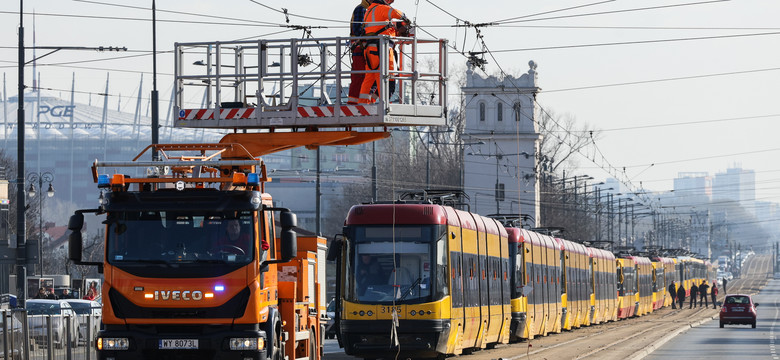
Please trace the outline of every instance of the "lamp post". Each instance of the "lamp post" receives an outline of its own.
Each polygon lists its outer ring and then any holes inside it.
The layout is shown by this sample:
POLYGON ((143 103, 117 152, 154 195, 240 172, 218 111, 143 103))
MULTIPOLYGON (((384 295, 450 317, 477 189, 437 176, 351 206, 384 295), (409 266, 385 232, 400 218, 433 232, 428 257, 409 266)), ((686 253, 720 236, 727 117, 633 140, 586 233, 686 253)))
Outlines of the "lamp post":
POLYGON ((38 243, 39 251, 39 268, 40 276, 43 277, 43 236, 42 215, 43 209, 42 205, 43 193, 43 183, 48 181, 48 189, 46 193, 49 198, 53 197, 55 192, 52 183, 54 179, 54 175, 49 172, 44 172, 40 173, 28 173, 27 180, 31 183, 28 191, 28 195, 31 199, 37 195, 38 195, 39 205, 39 245, 38 243), (34 185, 36 181, 38 184, 38 191, 41 193, 37 193, 34 185))

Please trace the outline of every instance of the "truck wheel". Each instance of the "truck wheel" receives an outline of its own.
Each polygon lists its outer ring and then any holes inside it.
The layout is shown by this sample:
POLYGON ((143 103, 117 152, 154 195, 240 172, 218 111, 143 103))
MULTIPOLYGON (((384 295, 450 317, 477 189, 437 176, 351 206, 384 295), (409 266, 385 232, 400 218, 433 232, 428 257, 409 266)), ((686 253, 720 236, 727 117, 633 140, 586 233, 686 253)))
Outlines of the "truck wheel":
POLYGON ((284 348, 285 344, 282 338, 282 333, 281 322, 277 321, 273 328, 272 338, 270 340, 271 347, 272 351, 269 355, 269 360, 284 360, 285 353, 284 348))
POLYGON ((309 344, 309 357, 308 355, 309 360, 314 360, 319 359, 319 355, 317 351, 317 346, 315 332, 311 330, 310 329, 309 344))

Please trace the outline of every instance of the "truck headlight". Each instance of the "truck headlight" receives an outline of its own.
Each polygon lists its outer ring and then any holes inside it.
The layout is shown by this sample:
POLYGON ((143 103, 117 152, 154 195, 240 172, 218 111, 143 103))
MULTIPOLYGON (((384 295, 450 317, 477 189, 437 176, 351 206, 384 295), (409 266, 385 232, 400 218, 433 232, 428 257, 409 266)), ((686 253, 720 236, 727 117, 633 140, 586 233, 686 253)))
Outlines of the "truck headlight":
POLYGON ((264 338, 230 338, 230 350, 235 350, 239 351, 248 350, 262 350, 264 347, 264 338))
POLYGON ((97 338, 97 350, 128 350, 129 346, 129 338, 97 338))

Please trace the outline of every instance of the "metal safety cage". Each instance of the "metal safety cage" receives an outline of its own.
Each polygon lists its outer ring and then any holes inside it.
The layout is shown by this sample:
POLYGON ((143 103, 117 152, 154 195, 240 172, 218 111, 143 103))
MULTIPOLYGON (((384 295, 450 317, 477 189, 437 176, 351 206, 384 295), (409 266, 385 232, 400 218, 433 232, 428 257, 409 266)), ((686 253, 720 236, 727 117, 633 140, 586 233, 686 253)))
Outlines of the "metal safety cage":
POLYGON ((185 43, 175 43, 175 95, 176 127, 203 128, 252 128, 256 129, 397 126, 439 126, 445 124, 447 103, 447 41, 380 36, 357 38, 324 38, 185 43), (370 72, 380 73, 381 97, 373 104, 346 105, 351 74, 364 74, 370 72), (352 71, 350 45, 356 41, 375 41, 379 44, 381 64, 377 70, 352 71), (388 53, 393 47, 397 52, 396 69, 389 69, 388 53), (396 82, 395 94, 388 94, 390 79, 396 82), (432 69, 422 69, 421 63, 432 69))

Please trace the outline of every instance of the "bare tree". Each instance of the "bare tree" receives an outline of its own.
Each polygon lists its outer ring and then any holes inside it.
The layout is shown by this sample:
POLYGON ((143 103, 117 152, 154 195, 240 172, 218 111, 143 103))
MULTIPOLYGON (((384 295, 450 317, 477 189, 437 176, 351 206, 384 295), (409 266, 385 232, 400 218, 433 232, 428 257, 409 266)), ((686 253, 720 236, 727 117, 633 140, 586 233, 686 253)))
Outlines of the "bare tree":
POLYGON ((539 128, 542 135, 538 174, 540 183, 540 204, 542 217, 541 222, 544 227, 563 227, 568 237, 573 239, 592 240, 599 236, 594 232, 597 228, 595 210, 592 206, 593 193, 588 191, 586 184, 589 179, 582 174, 576 174, 578 164, 576 154, 585 155, 588 147, 599 135, 599 131, 585 123, 579 125, 574 116, 567 114, 560 116, 551 110, 543 109, 539 115, 539 128))
MULTIPOLYGON (((102 229, 97 232, 84 238, 82 257, 83 257, 84 261, 98 262, 102 262, 103 252, 104 254, 104 235, 102 229)), ((69 266, 67 270, 68 274, 78 273, 81 276, 79 278, 83 279, 91 275, 97 275, 97 269, 95 266, 85 265, 80 265, 72 264, 68 259, 69 266)))

